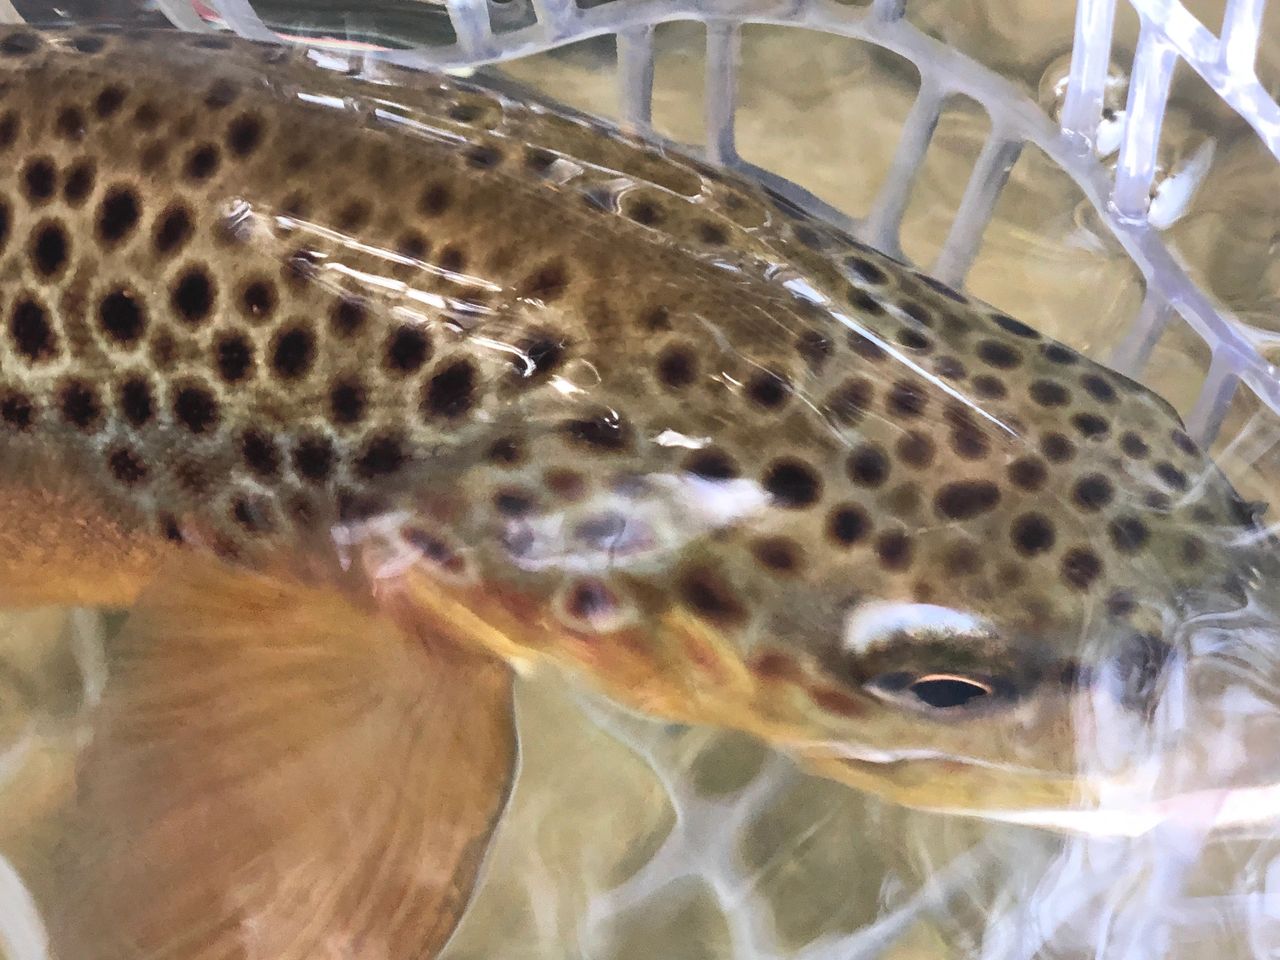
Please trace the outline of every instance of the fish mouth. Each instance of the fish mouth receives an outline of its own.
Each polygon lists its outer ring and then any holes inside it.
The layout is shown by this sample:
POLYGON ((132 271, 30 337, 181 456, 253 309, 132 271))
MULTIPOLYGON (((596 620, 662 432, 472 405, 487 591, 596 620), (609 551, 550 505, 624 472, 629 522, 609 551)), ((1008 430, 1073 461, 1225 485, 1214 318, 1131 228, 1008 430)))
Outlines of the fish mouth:
POLYGON ((1040 828, 1070 835, 1100 837, 1138 837, 1165 826, 1174 826, 1198 832, 1226 832, 1264 825, 1271 831, 1280 821, 1280 782, 1259 785, 1190 789, 1163 796, 1117 784, 1027 768, 1011 768, 961 757, 882 760, 842 757, 828 762, 838 764, 837 778, 907 807, 932 813, 1040 828))
POLYGON ((828 777, 903 806, 924 811, 1000 820, 1025 815, 1030 811, 1087 809, 1093 805, 1092 791, 1076 777, 1028 767, 1011 767, 980 760, 936 754, 879 758, 806 754, 809 764, 828 777))

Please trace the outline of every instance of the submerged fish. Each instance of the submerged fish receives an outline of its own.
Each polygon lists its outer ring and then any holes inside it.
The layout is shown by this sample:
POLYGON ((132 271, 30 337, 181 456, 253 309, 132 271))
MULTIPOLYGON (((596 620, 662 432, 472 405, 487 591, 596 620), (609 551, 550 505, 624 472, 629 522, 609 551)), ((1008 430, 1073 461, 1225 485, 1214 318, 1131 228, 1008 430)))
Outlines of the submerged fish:
MULTIPOLYGON (((320 941, 359 950, 441 942, 465 899, 513 766, 506 664, 557 663, 580 673, 621 703, 664 718, 744 729, 801 756, 819 772, 919 807, 995 814, 1096 804, 1102 778, 1084 770, 1082 724, 1148 727, 1172 665, 1187 655, 1183 624, 1246 608, 1258 579, 1276 574, 1255 517, 1158 396, 1025 325, 849 238, 753 184, 592 123, 434 75, 396 73, 362 80, 313 66, 305 53, 213 37, 11 30, 0 35, 0 455, 5 465, 0 600, 139 606, 126 633, 86 799, 103 839, 100 919, 147 906, 124 955, 174 950, 175 921, 216 901, 214 927, 186 929, 190 944, 239 942, 244 956, 304 956, 320 941), (244 945, 280 918, 301 919, 269 949, 244 945)), ((80 920, 79 956, 108 954, 97 927, 80 920)))

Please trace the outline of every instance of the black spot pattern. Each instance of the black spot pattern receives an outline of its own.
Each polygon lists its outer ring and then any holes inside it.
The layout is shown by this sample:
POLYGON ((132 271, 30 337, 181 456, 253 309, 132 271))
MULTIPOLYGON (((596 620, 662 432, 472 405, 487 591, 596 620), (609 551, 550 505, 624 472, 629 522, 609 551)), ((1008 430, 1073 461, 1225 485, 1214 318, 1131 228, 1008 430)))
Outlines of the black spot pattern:
POLYGON ((96 227, 98 238, 105 243, 112 244, 125 240, 136 229, 140 216, 140 205, 136 192, 130 187, 117 185, 108 189, 99 206, 96 227))
POLYGON ((176 314, 188 325, 195 326, 207 319, 213 308, 215 297, 215 290, 213 282, 206 269, 199 266, 193 266, 184 271, 173 286, 170 299, 171 305, 176 314))
POLYGON ((104 334, 113 342, 122 346, 133 346, 140 341, 146 329, 146 320, 145 311, 142 304, 133 292, 125 288, 119 288, 104 296, 99 305, 98 317, 100 326, 104 334))
POLYGON ((988 481, 975 481, 971 480, 947 483, 940 488, 934 500, 934 508, 941 518, 953 520, 967 520, 990 511, 996 507, 1000 500, 999 488, 995 484, 988 481))
POLYGON ((890 462, 888 457, 880 447, 865 443, 853 451, 849 456, 847 462, 847 472, 850 478, 856 485, 875 488, 883 485, 889 476, 890 462))
POLYGON ((59 352, 58 339, 51 325, 44 305, 31 296, 21 296, 14 304, 10 317, 9 330, 15 349, 28 362, 37 363, 53 359, 59 352))
POLYGON ((793 458, 786 458, 776 461, 767 468, 762 479, 762 485, 777 506, 790 509, 801 509, 812 505, 818 500, 821 490, 821 482, 813 469, 803 462, 793 458))
POLYGON ((46 222, 38 226, 33 234, 29 249, 32 265, 41 277, 52 278, 59 274, 67 263, 70 242, 65 229, 59 222, 46 222))

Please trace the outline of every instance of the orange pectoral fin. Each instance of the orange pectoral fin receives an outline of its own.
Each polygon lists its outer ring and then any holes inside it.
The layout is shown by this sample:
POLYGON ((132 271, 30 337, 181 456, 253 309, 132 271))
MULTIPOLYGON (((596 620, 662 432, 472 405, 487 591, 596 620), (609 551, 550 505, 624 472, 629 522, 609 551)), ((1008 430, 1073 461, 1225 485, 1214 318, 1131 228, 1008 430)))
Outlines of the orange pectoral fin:
POLYGON ((424 958, 436 955, 467 905, 487 844, 507 798, 516 762, 510 671, 504 664, 407 631, 331 590, 240 572, 212 562, 163 576, 143 597, 111 654, 112 670, 97 731, 83 765, 75 822, 48 911, 51 937, 60 960, 327 960, 332 957, 424 958))

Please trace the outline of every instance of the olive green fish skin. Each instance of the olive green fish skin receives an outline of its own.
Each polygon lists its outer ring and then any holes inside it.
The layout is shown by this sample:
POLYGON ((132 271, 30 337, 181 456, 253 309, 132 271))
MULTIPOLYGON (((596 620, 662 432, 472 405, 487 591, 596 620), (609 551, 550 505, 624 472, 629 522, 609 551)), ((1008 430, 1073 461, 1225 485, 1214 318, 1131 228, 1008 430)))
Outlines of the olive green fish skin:
MULTIPOLYGON (((1157 396, 1031 329, 793 211, 749 183, 615 133, 440 77, 409 74, 403 87, 363 81, 312 66, 302 53, 211 37, 11 31, 0 36, 1 424, 8 462, 75 476, 124 526, 246 559, 316 535, 351 543, 392 526, 395 543, 522 610, 539 643, 610 634, 680 614, 700 624, 764 678, 799 674, 812 694, 816 735, 889 724, 884 737, 972 756, 971 735, 948 720, 1065 699, 1087 664, 1115 664, 1115 697, 1141 714, 1173 649, 1171 621, 1239 608, 1263 558, 1253 516, 1157 396), (910 694, 914 680, 940 674, 978 679, 986 695, 948 707, 910 694), (964 614, 940 627, 858 616, 888 604, 964 614)), ((988 747, 997 761, 1023 749, 1011 720, 988 747)))

